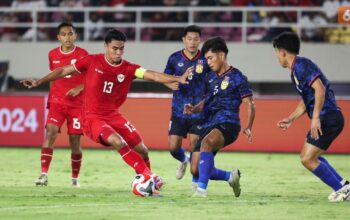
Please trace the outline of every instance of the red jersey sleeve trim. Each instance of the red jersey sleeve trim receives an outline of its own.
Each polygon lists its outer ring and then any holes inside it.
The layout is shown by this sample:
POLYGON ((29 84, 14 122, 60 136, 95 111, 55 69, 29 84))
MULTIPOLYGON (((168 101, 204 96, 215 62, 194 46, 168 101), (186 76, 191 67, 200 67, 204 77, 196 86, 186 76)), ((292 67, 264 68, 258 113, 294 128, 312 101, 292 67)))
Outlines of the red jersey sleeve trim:
POLYGON ((243 99, 244 98, 253 96, 253 94, 251 92, 250 94, 246 94, 240 97, 243 99))
POLYGON ((72 64, 74 68, 76 71, 77 72, 81 74, 81 73, 77 68, 75 65, 75 63, 72 64))

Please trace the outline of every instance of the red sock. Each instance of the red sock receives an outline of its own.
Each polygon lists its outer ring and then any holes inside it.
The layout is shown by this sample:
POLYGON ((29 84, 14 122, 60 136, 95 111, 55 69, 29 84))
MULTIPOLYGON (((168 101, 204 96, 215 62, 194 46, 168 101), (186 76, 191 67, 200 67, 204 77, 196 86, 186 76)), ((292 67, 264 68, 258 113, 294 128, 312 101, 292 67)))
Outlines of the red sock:
POLYGON ((144 174, 151 175, 151 171, 150 170, 147 166, 145 162, 141 156, 136 152, 129 147, 130 146, 125 146, 118 151, 121 156, 126 163, 130 166, 133 167, 137 174, 144 174))
POLYGON ((78 178, 79 174, 82 161, 82 154, 71 154, 71 160, 72 174, 72 178, 78 178))
POLYGON ((41 172, 44 173, 48 173, 48 172, 52 158, 53 152, 53 148, 42 148, 41 151, 41 172))
POLYGON ((144 162, 145 162, 147 167, 151 170, 151 164, 149 158, 147 157, 148 158, 143 158, 144 162))

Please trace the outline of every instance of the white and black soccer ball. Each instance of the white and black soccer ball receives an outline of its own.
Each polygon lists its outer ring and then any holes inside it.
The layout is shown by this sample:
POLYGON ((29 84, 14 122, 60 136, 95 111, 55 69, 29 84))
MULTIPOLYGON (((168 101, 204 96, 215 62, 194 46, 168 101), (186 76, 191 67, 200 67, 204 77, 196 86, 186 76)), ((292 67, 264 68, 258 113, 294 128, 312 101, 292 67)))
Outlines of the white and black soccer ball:
POLYGON ((141 174, 137 174, 134 178, 131 184, 132 191, 135 195, 143 197, 151 196, 155 190, 155 183, 152 177, 148 176, 145 176, 141 174))

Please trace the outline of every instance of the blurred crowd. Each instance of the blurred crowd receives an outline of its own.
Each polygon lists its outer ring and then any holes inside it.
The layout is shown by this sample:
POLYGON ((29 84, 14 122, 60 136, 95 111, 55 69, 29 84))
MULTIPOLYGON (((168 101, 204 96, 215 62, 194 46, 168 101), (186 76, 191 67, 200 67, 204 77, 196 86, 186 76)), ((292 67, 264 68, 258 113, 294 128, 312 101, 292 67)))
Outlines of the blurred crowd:
MULTIPOLYGON (((75 9, 100 6, 120 8, 127 7, 168 6, 211 6, 254 7, 254 11, 248 12, 246 20, 248 26, 245 31, 248 42, 268 42, 275 36, 283 31, 299 31, 303 41, 312 42, 350 43, 350 28, 345 26, 338 28, 326 28, 318 26, 337 23, 337 11, 339 6, 350 6, 350 0, 11 0, 0 0, 0 7, 5 7, 25 9, 52 7, 67 7, 75 9), (321 7, 321 11, 303 11, 298 21, 297 11, 290 11, 286 12, 280 11, 267 11, 255 6, 274 7, 288 6, 307 7, 321 7), (295 29, 295 23, 301 24, 302 28, 299 30, 295 29)), ((98 11, 90 12, 88 21, 84 20, 84 12, 79 10, 72 12, 40 12, 37 19, 39 23, 57 23, 63 21, 67 21, 75 23, 87 23, 88 31, 84 31, 83 26, 78 26, 77 32, 82 40, 87 33, 86 39, 93 41, 102 40, 105 29, 110 28, 104 24, 123 23, 130 27, 121 28, 131 40, 135 39, 136 12, 118 12, 98 11)), ((215 12, 195 12, 192 20, 198 24, 222 23, 231 24, 224 27, 203 27, 203 39, 216 35, 220 35, 228 41, 242 41, 242 29, 240 25, 243 21, 243 13, 239 10, 230 12, 221 11, 215 12)), ((9 27, 0 27, 0 40, 32 40, 36 33, 36 40, 43 41, 56 40, 56 28, 39 28, 35 31, 27 27, 9 27)), ((176 41, 181 38, 182 28, 173 28, 164 26, 165 27, 153 28, 141 28, 141 41, 176 41)), ((158 12, 143 12, 141 20, 145 22, 166 24, 166 22, 179 23, 189 23, 189 16, 187 11, 162 11, 158 12)), ((0 10, 0 23, 11 22, 19 23, 32 22, 33 18, 31 12, 18 12, 14 13, 4 12, 0 10)))

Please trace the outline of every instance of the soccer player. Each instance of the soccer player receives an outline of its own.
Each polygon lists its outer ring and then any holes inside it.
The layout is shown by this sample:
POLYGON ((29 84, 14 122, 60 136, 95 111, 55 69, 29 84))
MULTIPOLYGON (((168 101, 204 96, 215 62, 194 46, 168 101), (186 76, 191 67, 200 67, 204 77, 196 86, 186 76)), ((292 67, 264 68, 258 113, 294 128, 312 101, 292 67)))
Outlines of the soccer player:
MULTIPOLYGON (((196 113, 190 115, 182 113, 185 103, 190 103, 194 105, 199 102, 204 98, 203 93, 204 90, 203 75, 210 70, 204 57, 199 50, 201 31, 199 27, 194 25, 192 25, 185 28, 182 39, 185 48, 170 55, 164 72, 176 76, 182 75, 191 65, 194 68, 193 75, 189 77, 189 84, 183 84, 179 85, 178 83, 166 84, 169 88, 173 89, 172 108, 171 117, 169 127, 168 145, 172 156, 180 162, 180 163, 176 171, 176 179, 182 179, 185 173, 189 160, 182 145, 183 138, 187 138, 187 134, 189 134, 189 147, 191 152, 192 152, 199 137, 202 114, 196 113)), ((197 183, 196 178, 193 178, 193 182, 197 183)))
POLYGON ((154 81, 162 83, 170 83, 174 82, 187 83, 186 80, 193 68, 189 68, 181 77, 176 77, 145 69, 122 58, 126 40, 124 33, 112 28, 106 33, 105 40, 105 54, 96 54, 86 56, 71 65, 56 69, 39 80, 30 79, 21 81, 22 84, 30 88, 74 73, 80 73, 85 76, 84 87, 83 114, 83 129, 85 134, 94 141, 103 145, 111 146, 117 150, 125 162, 134 169, 136 173, 151 176, 156 180, 156 189, 160 189, 163 183, 161 179, 152 173, 148 156, 148 150, 135 127, 119 112, 119 107, 124 103, 132 81, 136 78, 154 81))
POLYGON ((222 170, 215 167, 214 162, 214 157, 217 152, 224 147, 234 142, 237 138, 241 129, 239 114, 239 109, 242 102, 247 106, 247 114, 248 116, 246 124, 243 130, 243 134, 247 136, 250 143, 252 140, 252 127, 255 115, 255 106, 252 91, 246 76, 241 73, 238 69, 230 65, 227 61, 228 48, 225 41, 220 37, 215 37, 207 40, 202 47, 202 51, 212 71, 208 73, 205 81, 206 93, 206 98, 194 106, 191 104, 185 104, 184 112, 188 114, 199 112, 203 112, 205 120, 203 126, 203 130, 197 143, 192 158, 192 170, 196 171, 199 175, 198 186, 194 195, 196 197, 206 197, 209 179, 227 181, 232 188, 235 196, 239 197, 241 192, 240 183, 240 171, 235 168, 232 172, 222 170))
MULTIPOLYGON (((48 111, 48 115, 46 123, 46 134, 41 151, 41 174, 35 182, 36 185, 46 186, 48 183, 48 173, 53 155, 54 143, 64 121, 67 121, 67 125, 70 145, 72 151, 71 156, 72 178, 72 186, 81 187, 78 180, 82 159, 82 152, 80 144, 80 137, 83 133, 80 122, 82 102, 83 78, 81 74, 76 74, 72 75, 68 75, 60 79, 53 82, 51 86, 47 105, 48 111)), ((85 50, 75 45, 75 41, 77 36, 74 26, 70 23, 63 22, 57 27, 57 37, 61 45, 49 52, 49 62, 50 70, 53 71, 54 69, 68 65, 85 56, 89 53, 85 50)))
POLYGON ((291 70, 291 80, 302 99, 299 103, 296 108, 289 116, 277 122, 277 126, 284 130, 288 129, 294 121, 306 113, 311 120, 310 130, 306 136, 306 140, 300 154, 301 162, 305 168, 309 170, 326 184, 334 190, 327 199, 332 202, 344 201, 350 199, 350 185, 348 181, 344 180, 322 155, 329 147, 333 141, 341 132, 344 126, 344 119, 340 108, 337 106, 334 94, 330 87, 330 83, 317 65, 310 60, 304 57, 298 56, 300 48, 300 39, 295 33, 289 32, 284 32, 273 39, 273 46, 280 64, 283 68, 287 68, 291 70))

